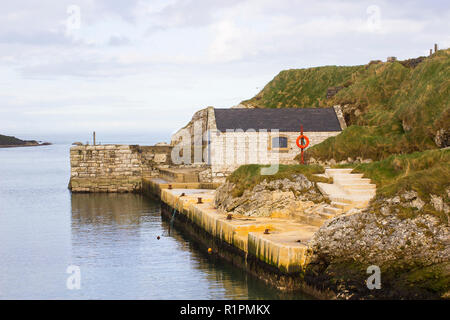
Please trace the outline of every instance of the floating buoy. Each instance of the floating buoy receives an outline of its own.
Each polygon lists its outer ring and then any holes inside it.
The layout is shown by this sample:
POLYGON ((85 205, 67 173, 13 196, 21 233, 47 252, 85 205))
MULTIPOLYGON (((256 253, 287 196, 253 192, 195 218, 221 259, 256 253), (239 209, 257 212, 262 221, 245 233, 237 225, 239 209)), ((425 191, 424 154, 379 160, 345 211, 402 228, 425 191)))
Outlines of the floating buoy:
POLYGON ((212 252, 212 248, 208 248, 208 253, 211 254, 212 252))

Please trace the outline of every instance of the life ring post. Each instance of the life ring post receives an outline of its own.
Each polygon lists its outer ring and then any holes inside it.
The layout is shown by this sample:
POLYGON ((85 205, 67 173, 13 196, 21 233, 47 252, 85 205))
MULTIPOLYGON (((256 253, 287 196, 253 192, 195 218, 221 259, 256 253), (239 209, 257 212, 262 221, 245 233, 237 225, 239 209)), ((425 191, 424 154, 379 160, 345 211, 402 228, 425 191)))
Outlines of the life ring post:
POLYGON ((301 124, 301 133, 298 137, 296 141, 297 146, 301 149, 301 163, 304 164, 304 159, 303 154, 304 150, 309 144, 309 138, 303 134, 303 127, 301 124))

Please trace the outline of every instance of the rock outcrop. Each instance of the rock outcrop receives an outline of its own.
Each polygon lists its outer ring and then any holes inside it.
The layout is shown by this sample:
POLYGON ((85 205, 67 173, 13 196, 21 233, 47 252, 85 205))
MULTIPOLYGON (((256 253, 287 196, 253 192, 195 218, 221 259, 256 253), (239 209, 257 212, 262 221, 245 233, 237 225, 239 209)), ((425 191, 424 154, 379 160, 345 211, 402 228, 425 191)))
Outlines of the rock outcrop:
MULTIPOLYGON (((370 207, 351 215, 339 216, 326 222, 314 236, 310 243, 311 257, 306 278, 317 285, 332 288, 339 298, 347 299, 352 298, 437 298, 448 297, 450 288, 450 231, 448 223, 432 215, 420 213, 425 203, 413 190, 392 198, 375 200, 370 207), (365 281, 369 276, 366 269, 372 265, 378 266, 381 271, 381 289, 368 290, 365 281), (411 208, 414 214, 406 217, 400 208, 411 208)), ((440 197, 434 196, 432 200, 432 205, 448 215, 449 208, 440 197)))
POLYGON ((199 130, 201 127, 201 132, 202 136, 207 129, 208 117, 208 112, 209 108, 205 108, 195 112, 192 118, 187 125, 182 128, 171 137, 171 145, 173 146, 181 142, 183 138, 186 133, 190 136, 191 141, 186 142, 184 143, 190 144, 190 142, 194 140, 195 132, 194 132, 196 128, 194 126, 196 122, 199 126, 199 130))
POLYGON ((437 131, 434 137, 434 141, 439 148, 443 148, 448 147, 450 146, 450 131, 442 128, 442 129, 437 130, 437 131))
POLYGON ((235 186, 232 182, 226 182, 216 190, 215 204, 218 208, 228 212, 232 212, 248 216, 270 216, 275 213, 285 215, 289 215, 305 207, 310 206, 315 203, 322 202, 326 200, 316 188, 315 183, 311 182, 303 174, 292 175, 292 180, 284 179, 270 181, 264 180, 260 183, 254 186, 251 190, 247 190, 239 197, 234 197, 232 191, 235 186))

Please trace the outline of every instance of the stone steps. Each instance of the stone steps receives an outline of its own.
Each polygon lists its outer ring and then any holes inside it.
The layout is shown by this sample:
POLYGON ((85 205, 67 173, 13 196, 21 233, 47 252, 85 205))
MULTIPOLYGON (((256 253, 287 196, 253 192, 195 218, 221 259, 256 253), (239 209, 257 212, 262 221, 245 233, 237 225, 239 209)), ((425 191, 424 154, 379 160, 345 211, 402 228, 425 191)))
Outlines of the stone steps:
MULTIPOLYGON (((332 205, 322 205, 303 212, 299 213, 295 215, 296 220, 302 223, 311 225, 319 227, 323 225, 325 221, 330 219, 344 212, 345 209, 332 205)), ((348 204, 343 204, 344 208, 346 205, 351 206, 348 204)))
POLYGON ((353 179, 362 179, 363 175, 364 174, 356 173, 351 174, 349 173, 335 173, 331 172, 333 173, 326 173, 327 177, 331 177, 334 179, 338 180, 353 179))
POLYGON ((326 213, 333 214, 331 215, 336 215, 342 213, 343 213, 344 210, 341 208, 336 207, 332 206, 326 206, 328 207, 324 207, 323 210, 326 213))
POLYGON ((359 196, 364 197, 364 199, 371 199, 376 194, 375 190, 359 189, 352 189, 348 191, 349 195, 356 199, 359 196))
POLYGON ((351 173, 353 169, 352 168, 336 169, 327 168, 326 167, 325 172, 328 176, 335 174, 340 174, 351 173))
POLYGON ((370 179, 366 178, 362 178, 348 177, 347 176, 343 177, 336 177, 336 175, 333 179, 334 182, 338 184, 371 184, 371 183, 370 179))
POLYGON ((334 207, 344 209, 342 210, 347 211, 351 209, 352 208, 352 204, 351 203, 341 202, 332 201, 331 204, 334 207))
POLYGON ((331 204, 320 209, 317 213, 330 214, 335 216, 346 212, 353 208, 365 208, 376 193, 376 185, 371 183, 370 179, 362 178, 364 174, 355 174, 351 173, 352 169, 334 169, 326 168, 324 176, 333 178, 333 184, 317 183, 317 186, 320 191, 332 201, 331 204))
POLYGON ((332 218, 335 215, 325 212, 324 211, 324 207, 327 205, 319 205, 314 207, 313 207, 297 213, 295 213, 294 218, 301 223, 302 223, 318 227, 322 226, 324 222, 328 219, 332 218))
POLYGON ((351 184, 348 183, 344 184, 339 184, 341 187, 348 191, 359 190, 375 190, 376 188, 377 187, 373 184, 357 184, 355 183, 351 184))
MULTIPOLYGON (((321 193, 327 196, 332 200, 334 200, 333 197, 337 199, 345 199, 345 198, 347 194, 340 188, 336 184, 318 183, 317 182, 317 186, 321 193)), ((335 200, 338 201, 340 200, 335 200)))
POLYGON ((320 214, 317 213, 313 214, 304 214, 296 216, 296 221, 298 221, 305 224, 318 227, 322 226, 325 221, 332 217, 323 216, 320 214))

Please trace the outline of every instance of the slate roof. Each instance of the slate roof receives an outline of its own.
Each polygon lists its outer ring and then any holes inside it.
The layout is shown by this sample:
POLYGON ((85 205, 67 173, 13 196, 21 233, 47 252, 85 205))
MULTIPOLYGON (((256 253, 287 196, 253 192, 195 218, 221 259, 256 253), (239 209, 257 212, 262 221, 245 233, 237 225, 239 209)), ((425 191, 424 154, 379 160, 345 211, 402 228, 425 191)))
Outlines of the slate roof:
POLYGON ((261 130, 262 129, 272 130, 277 129, 281 132, 300 132, 300 124, 305 132, 318 132, 341 131, 340 124, 333 108, 291 108, 269 109, 238 109, 228 109, 214 108, 217 128, 220 132, 224 132, 228 129, 241 129, 245 131, 249 129, 261 130))

